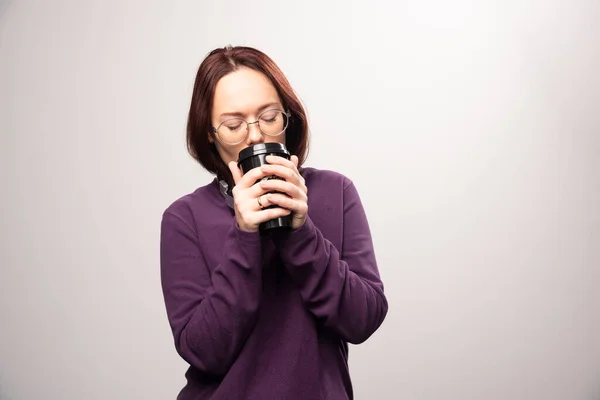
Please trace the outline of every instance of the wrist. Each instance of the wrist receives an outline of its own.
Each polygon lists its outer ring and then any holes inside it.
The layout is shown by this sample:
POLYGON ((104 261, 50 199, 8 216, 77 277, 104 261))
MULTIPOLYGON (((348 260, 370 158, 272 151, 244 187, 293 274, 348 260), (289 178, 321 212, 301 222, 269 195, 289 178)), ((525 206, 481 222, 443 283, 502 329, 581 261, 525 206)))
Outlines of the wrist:
POLYGON ((239 225, 236 219, 233 227, 237 241, 246 245, 260 245, 261 243, 260 236, 258 232, 258 229, 252 230, 239 225))

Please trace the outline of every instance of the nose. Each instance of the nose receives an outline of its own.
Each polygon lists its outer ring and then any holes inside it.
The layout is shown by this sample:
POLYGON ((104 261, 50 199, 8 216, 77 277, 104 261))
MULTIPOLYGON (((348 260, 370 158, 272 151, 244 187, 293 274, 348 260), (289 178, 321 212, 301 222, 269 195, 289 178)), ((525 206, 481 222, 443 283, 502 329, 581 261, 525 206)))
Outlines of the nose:
POLYGON ((254 144, 260 143, 264 142, 264 137, 262 134, 258 125, 258 122, 256 122, 248 124, 248 128, 247 145, 250 146, 254 144))

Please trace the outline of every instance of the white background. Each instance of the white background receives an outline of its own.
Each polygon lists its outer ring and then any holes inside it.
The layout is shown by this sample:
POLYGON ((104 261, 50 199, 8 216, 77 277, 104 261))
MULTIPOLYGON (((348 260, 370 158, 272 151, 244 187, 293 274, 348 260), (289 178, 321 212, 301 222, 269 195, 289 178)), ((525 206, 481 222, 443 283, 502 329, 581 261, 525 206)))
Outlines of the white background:
POLYGON ((270 55, 285 72, 309 111, 313 148, 307 165, 337 170, 355 180, 371 223, 379 264, 389 302, 389 314, 382 328, 365 344, 351 347, 350 362, 357 399, 458 400, 600 400, 600 2, 594 1, 523 0, 497 1, 293 1, 0 1, 0 399, 173 399, 183 385, 185 365, 175 352, 160 289, 158 252, 160 216, 169 203, 212 179, 186 153, 184 139, 186 118, 196 69, 209 50, 229 44, 255 46, 270 55))

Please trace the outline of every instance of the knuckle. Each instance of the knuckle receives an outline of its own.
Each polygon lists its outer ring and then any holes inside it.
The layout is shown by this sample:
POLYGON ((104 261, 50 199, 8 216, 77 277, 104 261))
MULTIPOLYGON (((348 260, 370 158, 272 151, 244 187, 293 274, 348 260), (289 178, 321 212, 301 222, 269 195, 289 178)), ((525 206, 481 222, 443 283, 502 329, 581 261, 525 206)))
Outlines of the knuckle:
POLYGON ((236 208, 240 209, 243 203, 242 200, 241 200, 239 195, 235 196, 234 197, 234 204, 236 208))
POLYGON ((286 214, 288 210, 283 208, 272 209, 273 213, 272 217, 277 217, 286 214))
POLYGON ((267 174, 262 168, 256 167, 258 168, 254 168, 253 170, 257 176, 266 176, 267 174))
POLYGON ((241 217, 241 219, 245 225, 251 225, 251 221, 248 215, 244 214, 242 214, 241 217))
POLYGON ((263 175, 262 170, 259 168, 254 168, 245 175, 243 176, 252 181, 253 180, 260 179, 261 175, 263 175))

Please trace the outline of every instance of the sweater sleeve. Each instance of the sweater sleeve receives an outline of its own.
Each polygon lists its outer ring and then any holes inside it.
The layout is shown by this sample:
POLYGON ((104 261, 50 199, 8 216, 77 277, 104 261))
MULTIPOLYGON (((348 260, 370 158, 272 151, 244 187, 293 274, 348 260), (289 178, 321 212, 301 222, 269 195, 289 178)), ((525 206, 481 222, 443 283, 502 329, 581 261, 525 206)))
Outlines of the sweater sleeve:
POLYGON ((161 240, 160 251, 162 288, 168 317, 174 337, 175 347, 182 358, 199 370, 207 374, 218 376, 225 374, 237 356, 254 325, 259 304, 261 289, 261 268, 262 258, 260 238, 259 234, 241 231, 234 222, 226 237, 220 263, 215 266, 207 265, 195 231, 185 219, 178 215, 167 211, 163 215, 161 227, 161 240))
POLYGON ((356 188, 351 181, 347 181, 344 191, 343 218, 343 249, 338 249, 325 238, 309 217, 302 227, 283 236, 279 242, 280 252, 284 265, 299 287, 304 304, 317 318, 322 320, 327 328, 339 335, 343 340, 355 344, 361 343, 370 337, 382 323, 387 313, 388 305, 378 270, 370 230, 365 213, 356 188))

